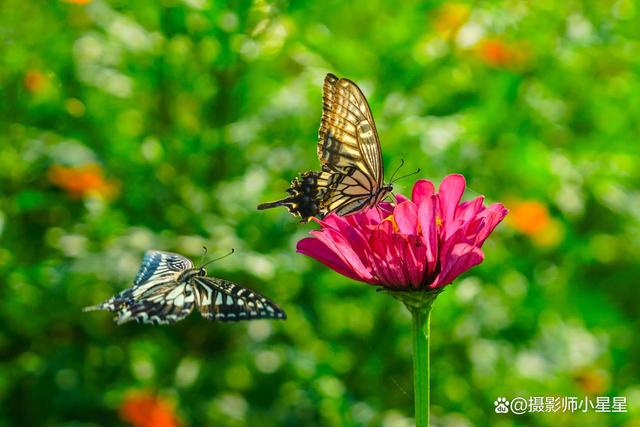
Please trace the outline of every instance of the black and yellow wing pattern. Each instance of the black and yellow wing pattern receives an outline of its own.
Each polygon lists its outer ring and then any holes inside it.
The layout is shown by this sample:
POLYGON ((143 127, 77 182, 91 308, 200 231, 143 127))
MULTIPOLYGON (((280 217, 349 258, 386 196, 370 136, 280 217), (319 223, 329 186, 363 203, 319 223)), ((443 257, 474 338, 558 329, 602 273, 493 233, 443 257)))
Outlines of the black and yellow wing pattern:
POLYGON ((317 152, 322 168, 320 172, 312 171, 305 172, 293 180, 287 191, 289 195, 281 200, 259 205, 260 210, 284 205, 293 215, 300 216, 303 222, 314 216, 321 218, 332 212, 342 215, 348 215, 359 211, 367 207, 373 207, 383 199, 392 188, 383 182, 384 174, 380 143, 372 114, 365 96, 356 84, 349 79, 339 78, 329 73, 325 78, 323 88, 323 109, 318 139, 317 152))
POLYGON ((195 267, 190 260, 178 254, 153 250, 146 253, 132 287, 126 289, 103 303, 85 308, 84 311, 105 310, 116 313, 115 320, 119 325, 135 319, 138 323, 159 324, 168 324, 184 319, 196 306, 204 318, 222 321, 235 321, 265 318, 286 319, 286 314, 274 303, 253 290, 225 280, 207 277, 205 268, 195 267))

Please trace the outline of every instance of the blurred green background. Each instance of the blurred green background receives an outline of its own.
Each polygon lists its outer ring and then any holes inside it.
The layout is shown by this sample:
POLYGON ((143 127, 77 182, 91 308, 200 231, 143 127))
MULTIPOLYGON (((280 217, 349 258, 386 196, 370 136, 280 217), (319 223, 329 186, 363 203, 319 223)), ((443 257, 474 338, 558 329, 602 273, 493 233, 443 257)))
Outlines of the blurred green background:
MULTIPOLYGON (((434 426, 640 426, 640 262, 640 40, 640 2, 631 0, 606 1, 386 2, 381 0, 269 2, 75 0, 46 2, 2 0, 0 14, 0 426, 412 426, 411 319, 401 304, 365 285, 353 282, 298 254, 294 244, 316 226, 299 224, 284 209, 257 212, 256 204, 280 197, 297 172, 319 168, 315 152, 323 76, 329 71, 356 81, 367 95, 377 123, 388 172, 405 159, 407 172, 421 166, 422 176, 438 182, 448 173, 464 173, 469 185, 468 198, 484 193, 490 202, 503 201, 512 212, 485 245, 486 261, 451 285, 437 301, 432 322, 432 420, 434 426), (82 313, 82 307, 100 302, 130 284, 146 249, 175 250, 198 261, 203 244, 214 257, 235 248, 236 254, 211 266, 209 273, 253 287, 278 302, 289 313, 287 322, 211 323, 194 314, 174 326, 114 325, 109 313, 82 313), (626 396, 627 414, 566 413, 497 415, 493 400, 500 397, 626 396)), ((396 184, 400 193, 409 194, 414 176, 396 184)))

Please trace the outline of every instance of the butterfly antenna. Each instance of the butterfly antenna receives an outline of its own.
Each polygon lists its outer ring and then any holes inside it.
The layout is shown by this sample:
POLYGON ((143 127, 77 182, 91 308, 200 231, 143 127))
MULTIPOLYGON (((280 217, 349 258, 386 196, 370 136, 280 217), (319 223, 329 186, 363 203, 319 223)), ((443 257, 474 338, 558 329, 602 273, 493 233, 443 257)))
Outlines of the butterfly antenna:
POLYGON ((404 163, 404 159, 401 159, 400 165, 398 166, 394 172, 391 177, 390 182, 393 182, 395 176, 398 171, 403 167, 404 163))
POLYGON ((231 255, 235 252, 235 249, 232 248, 230 252, 222 256, 209 261, 202 265, 201 264, 201 268, 205 267, 207 265, 225 258, 231 255))
POLYGON ((413 172, 406 175, 402 176, 399 177, 394 180, 391 181, 392 183, 416 174, 420 173, 421 169, 419 167, 417 170, 413 172))

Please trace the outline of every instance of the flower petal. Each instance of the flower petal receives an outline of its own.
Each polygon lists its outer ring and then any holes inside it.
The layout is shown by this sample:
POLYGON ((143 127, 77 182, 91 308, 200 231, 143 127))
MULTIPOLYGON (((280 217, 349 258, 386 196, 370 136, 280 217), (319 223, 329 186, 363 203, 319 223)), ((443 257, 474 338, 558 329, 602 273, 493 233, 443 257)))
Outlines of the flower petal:
POLYGON ((418 209, 418 220, 420 228, 420 232, 425 248, 425 253, 427 264, 427 274, 430 274, 434 272, 437 263, 438 253, 438 237, 436 221, 436 217, 438 210, 438 200, 437 196, 433 195, 429 198, 423 199, 418 209))
POLYGON ((395 201, 396 199, 395 206, 396 206, 408 200, 406 197, 401 194, 395 194, 395 201))
POLYGON ((427 199, 431 197, 435 192, 434 184, 430 181, 425 179, 419 179, 415 184, 412 191, 412 200, 418 207, 422 201, 427 199))
POLYGON ((444 228, 444 235, 446 236, 450 235, 448 227, 453 222, 458 204, 464 192, 466 184, 463 176, 459 174, 451 174, 444 178, 439 188, 438 194, 441 209, 444 228))
POLYGON ((397 205, 394 211, 394 218, 400 232, 400 233, 408 235, 416 235, 418 227, 418 207, 411 201, 406 201, 397 205))
POLYGON ((402 254, 393 238, 397 236, 380 227, 372 232, 370 244, 373 250, 372 265, 375 273, 386 287, 397 288, 406 288, 408 285, 408 280, 405 276, 402 264, 403 260, 402 254))
POLYGON ((484 255, 481 249, 472 245, 461 243, 453 246, 452 251, 445 257, 446 261, 436 279, 430 286, 430 288, 435 288, 444 286, 450 283, 461 274, 473 267, 481 263, 484 259, 484 255))
POLYGON ((351 246, 347 240, 337 231, 330 229, 325 229, 320 231, 311 231, 310 234, 317 239, 326 245, 335 255, 339 257, 348 268, 353 271, 353 273, 361 278, 360 280, 368 282, 373 279, 369 268, 367 268, 368 260, 360 258, 358 253, 351 246))
POLYGON ((412 288, 417 289, 423 284, 427 271, 427 265, 426 248, 420 236, 414 235, 403 236, 395 235, 394 238, 396 246, 402 247, 402 260, 400 263, 403 265, 404 275, 407 280, 406 284, 411 286, 412 288))
POLYGON ((499 223, 502 221, 509 211, 500 203, 496 203, 488 207, 488 208, 481 212, 479 216, 484 218, 484 222, 483 226, 478 233, 475 239, 475 246, 481 247, 484 242, 499 223))
POLYGON ((297 252, 308 256, 324 264, 338 273, 354 280, 369 282, 367 281, 371 279, 364 278, 343 261, 337 254, 322 241, 316 238, 305 238, 297 243, 297 252))
POLYGON ((479 213, 486 209, 483 205, 484 196, 479 196, 472 200, 461 203, 457 208, 456 213, 456 219, 461 219, 464 221, 469 221, 476 217, 479 213))

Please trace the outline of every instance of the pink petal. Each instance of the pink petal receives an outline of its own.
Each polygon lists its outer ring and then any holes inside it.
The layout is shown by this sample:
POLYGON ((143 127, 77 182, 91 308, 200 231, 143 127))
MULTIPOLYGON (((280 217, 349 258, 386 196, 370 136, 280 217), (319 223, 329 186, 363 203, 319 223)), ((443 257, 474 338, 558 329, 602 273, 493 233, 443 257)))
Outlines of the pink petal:
POLYGON ((459 205, 456 211, 456 217, 465 221, 469 221, 486 208, 483 206, 484 196, 480 196, 472 200, 464 202, 459 205))
POLYGON ((339 230, 343 227, 349 225, 347 217, 343 217, 336 214, 332 212, 324 218, 320 219, 312 217, 312 221, 316 222, 323 228, 329 228, 339 230))
POLYGON ((359 255, 344 237, 337 231, 329 229, 325 229, 321 231, 311 231, 310 234, 314 237, 319 240, 346 264, 349 269, 353 271, 353 273, 361 278, 360 280, 367 281, 371 280, 372 278, 369 268, 367 267, 368 263, 368 259, 361 259, 359 255))
POLYGON ((417 234, 418 222, 418 207, 411 201, 405 201, 396 206, 394 213, 394 218, 399 230, 401 234, 413 235, 417 234))
POLYGON ((418 207, 422 201, 429 198, 434 194, 435 190, 433 183, 431 181, 424 179, 419 179, 415 184, 412 191, 412 200, 418 207))
POLYGON ((446 236, 450 235, 448 227, 454 219, 457 207, 465 189, 465 178, 459 174, 451 174, 444 178, 439 188, 438 195, 440 201, 441 211, 443 216, 444 234, 446 236))
POLYGON ((395 194, 395 206, 396 206, 408 200, 406 197, 401 194, 395 194))
POLYGON ((501 203, 491 204, 487 209, 480 213, 479 217, 483 217, 484 221, 483 227, 481 229, 478 233, 475 239, 475 246, 481 247, 484 242, 499 223, 502 221, 509 211, 501 203))
POLYGON ((297 243, 297 252, 306 255, 319 261, 340 274, 357 281, 361 281, 364 279, 351 269, 330 249, 322 242, 320 240, 313 238, 305 238, 297 243))
POLYGON ((403 247, 402 254, 402 264, 404 268, 404 277, 408 280, 407 284, 417 290, 423 283, 427 273, 426 256, 426 247, 419 236, 413 235, 406 236, 394 235, 395 245, 403 247))
POLYGON ((370 243, 374 254, 372 265, 375 273, 386 287, 398 288, 406 288, 409 284, 409 280, 405 276, 402 264, 404 259, 401 252, 394 239, 394 235, 381 229, 373 230, 370 243))
POLYGON ((438 210, 438 200, 437 196, 433 195, 429 198, 423 199, 418 209, 418 221, 420 226, 422 239, 425 246, 425 253, 427 264, 427 274, 431 274, 435 269, 438 256, 438 236, 436 223, 435 221, 438 210))
POLYGON ((473 267, 481 263, 484 259, 484 255, 481 249, 472 245, 462 243, 454 246, 446 258, 446 262, 443 264, 442 269, 435 281, 430 286, 430 288, 434 288, 441 287, 450 283, 461 274, 473 267))

